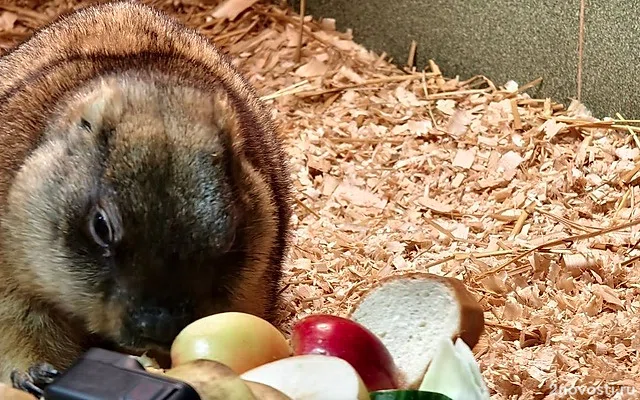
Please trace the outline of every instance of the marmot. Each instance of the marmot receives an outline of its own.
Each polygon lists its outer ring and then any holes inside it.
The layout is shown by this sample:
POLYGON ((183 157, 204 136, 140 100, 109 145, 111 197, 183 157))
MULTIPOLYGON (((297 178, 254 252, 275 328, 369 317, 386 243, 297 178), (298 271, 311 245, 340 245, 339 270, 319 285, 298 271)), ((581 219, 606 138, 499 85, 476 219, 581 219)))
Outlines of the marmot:
POLYGON ((0 380, 7 383, 11 372, 45 362, 62 371, 89 346, 107 344, 137 354, 150 349, 167 349, 183 327, 196 319, 222 311, 241 311, 272 319, 277 302, 282 265, 288 246, 291 185, 286 153, 267 106, 260 102, 256 91, 224 54, 203 36, 156 9, 130 1, 97 4, 62 15, 0 58, 0 331, 0 380))

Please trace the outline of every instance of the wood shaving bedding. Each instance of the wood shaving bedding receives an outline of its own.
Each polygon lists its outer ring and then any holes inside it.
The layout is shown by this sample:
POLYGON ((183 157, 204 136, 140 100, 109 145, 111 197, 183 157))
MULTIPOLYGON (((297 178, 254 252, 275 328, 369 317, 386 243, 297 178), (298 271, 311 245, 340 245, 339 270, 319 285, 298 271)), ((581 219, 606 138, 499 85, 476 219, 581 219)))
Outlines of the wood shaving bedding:
MULTIPOLYGON (((542 81, 493 83, 481 74, 468 80, 448 76, 432 60, 424 70, 402 69, 354 42, 350 32, 336 32, 334 20, 305 17, 299 63, 295 62, 301 27, 297 13, 278 4, 248 1, 186 0, 177 1, 146 0, 201 31, 231 55, 266 101, 272 105, 289 153, 296 193, 293 246, 286 269, 281 327, 288 333, 292 322, 314 312, 344 315, 376 279, 398 272, 423 271, 461 278, 476 295, 485 309, 486 333, 474 350, 494 399, 640 398, 640 267, 640 158, 639 121, 628 121, 619 115, 602 120, 593 118, 584 105, 574 101, 567 108, 549 99, 533 99, 526 91, 542 81)), ((61 12, 89 3, 84 1, 4 0, 0 6, 0 48, 6 49, 61 12)))

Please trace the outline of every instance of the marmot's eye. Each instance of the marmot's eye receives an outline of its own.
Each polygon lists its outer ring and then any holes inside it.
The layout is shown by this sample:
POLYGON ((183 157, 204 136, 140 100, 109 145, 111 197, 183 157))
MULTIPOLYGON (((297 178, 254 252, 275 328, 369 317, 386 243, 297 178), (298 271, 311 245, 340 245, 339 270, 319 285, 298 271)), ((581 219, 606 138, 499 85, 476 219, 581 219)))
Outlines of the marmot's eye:
POLYGON ((101 247, 106 248, 112 245, 114 240, 114 234, 111 222, 106 213, 102 208, 96 207, 93 212, 89 221, 89 230, 95 242, 101 247))
POLYGON ((91 131, 92 129, 92 124, 85 119, 83 117, 80 121, 80 126, 84 129, 88 131, 91 131))

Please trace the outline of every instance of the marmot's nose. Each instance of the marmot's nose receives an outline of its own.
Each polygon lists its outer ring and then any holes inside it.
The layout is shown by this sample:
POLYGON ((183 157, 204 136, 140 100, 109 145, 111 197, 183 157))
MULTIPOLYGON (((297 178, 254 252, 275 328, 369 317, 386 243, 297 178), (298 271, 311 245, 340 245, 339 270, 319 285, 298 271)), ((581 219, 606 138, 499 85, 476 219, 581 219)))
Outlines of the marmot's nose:
POLYGON ((131 313, 131 319, 134 327, 141 338, 147 339, 160 344, 170 345, 177 335, 189 322, 187 314, 183 313, 172 313, 165 308, 157 307, 142 307, 131 313))

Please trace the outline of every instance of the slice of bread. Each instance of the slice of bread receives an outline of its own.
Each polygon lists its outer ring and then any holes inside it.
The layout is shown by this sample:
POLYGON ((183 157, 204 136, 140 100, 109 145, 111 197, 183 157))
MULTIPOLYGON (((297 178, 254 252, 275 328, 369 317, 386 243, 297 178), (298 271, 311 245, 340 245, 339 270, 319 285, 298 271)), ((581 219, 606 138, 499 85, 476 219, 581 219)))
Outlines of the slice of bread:
POLYGON ((379 337, 393 357, 398 369, 398 378, 401 388, 418 389, 441 338, 462 339, 471 349, 475 346, 484 330, 484 310, 460 280, 426 273, 408 273, 383 278, 362 297, 350 314, 350 318, 366 327, 379 337))

